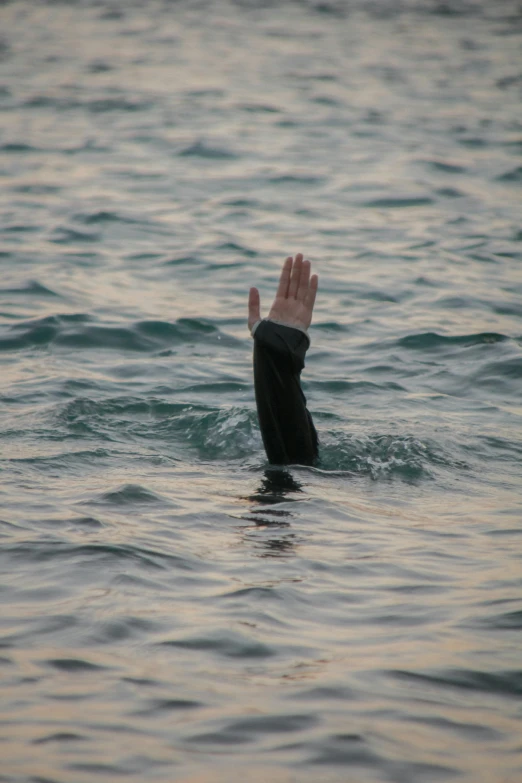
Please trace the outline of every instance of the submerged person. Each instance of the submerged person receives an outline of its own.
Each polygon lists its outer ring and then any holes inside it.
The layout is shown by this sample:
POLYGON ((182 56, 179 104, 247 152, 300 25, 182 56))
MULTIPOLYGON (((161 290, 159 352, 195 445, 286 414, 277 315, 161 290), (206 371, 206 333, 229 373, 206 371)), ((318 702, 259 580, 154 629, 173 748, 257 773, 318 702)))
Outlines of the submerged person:
POLYGON ((310 325, 318 286, 318 275, 310 275, 311 265, 300 253, 294 257, 288 257, 283 266, 275 298, 267 318, 261 320, 259 291, 255 288, 250 289, 248 308, 248 325, 254 340, 254 379, 256 403, 261 432, 265 449, 269 462, 280 465, 287 464, 314 465, 318 456, 318 437, 301 388, 300 377, 306 352, 310 345, 310 340, 307 330, 310 325))

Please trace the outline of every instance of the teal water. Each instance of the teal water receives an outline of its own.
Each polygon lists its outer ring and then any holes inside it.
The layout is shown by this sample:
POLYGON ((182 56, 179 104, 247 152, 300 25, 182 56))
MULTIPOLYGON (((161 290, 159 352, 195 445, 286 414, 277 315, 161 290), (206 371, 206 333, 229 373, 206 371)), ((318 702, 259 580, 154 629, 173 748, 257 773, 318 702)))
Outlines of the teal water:
POLYGON ((436 782, 517 783, 522 777, 522 503, 522 442, 521 9, 515 1, 413 0, 262 2, 204 0, 35 2, 0 3, 0 782, 85 783, 127 780, 196 783, 436 782), (300 250, 312 261, 321 281, 304 384, 322 444, 320 466, 276 471, 266 464, 255 412, 246 308, 248 286, 259 285, 266 314, 283 258, 300 250))

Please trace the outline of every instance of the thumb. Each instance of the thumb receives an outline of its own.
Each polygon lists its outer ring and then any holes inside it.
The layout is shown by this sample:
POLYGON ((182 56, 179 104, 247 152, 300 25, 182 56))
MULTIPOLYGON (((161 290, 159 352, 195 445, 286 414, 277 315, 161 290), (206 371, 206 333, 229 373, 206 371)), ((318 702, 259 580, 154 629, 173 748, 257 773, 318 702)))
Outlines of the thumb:
POLYGON ((251 330, 255 323, 261 319, 260 311, 260 297, 258 289, 252 286, 249 293, 248 308, 248 328, 251 330))

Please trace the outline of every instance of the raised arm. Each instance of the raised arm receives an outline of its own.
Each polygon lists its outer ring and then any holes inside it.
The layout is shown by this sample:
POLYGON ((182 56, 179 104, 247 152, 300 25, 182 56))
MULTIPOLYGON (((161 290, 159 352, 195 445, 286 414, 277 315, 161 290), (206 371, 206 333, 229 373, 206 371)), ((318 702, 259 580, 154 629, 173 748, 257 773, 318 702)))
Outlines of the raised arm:
POLYGON ((295 259, 288 257, 283 266, 276 295, 267 319, 261 320, 259 291, 255 288, 250 288, 248 324, 254 339, 254 377, 256 400, 259 422, 265 448, 269 462, 276 464, 314 464, 318 453, 317 434, 300 385, 300 373, 304 366, 304 358, 310 343, 307 330, 311 322, 318 284, 318 275, 310 275, 311 262, 303 260, 302 254, 297 254, 295 259))

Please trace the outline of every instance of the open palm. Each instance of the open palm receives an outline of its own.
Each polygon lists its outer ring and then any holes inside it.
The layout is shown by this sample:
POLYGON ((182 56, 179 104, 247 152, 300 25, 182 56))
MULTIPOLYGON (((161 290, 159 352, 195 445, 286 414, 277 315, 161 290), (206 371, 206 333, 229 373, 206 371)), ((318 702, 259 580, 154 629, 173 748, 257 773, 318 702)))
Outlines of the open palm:
MULTIPOLYGON (((283 266, 276 295, 269 313, 268 318, 297 328, 306 329, 310 326, 318 285, 318 275, 310 276, 311 266, 310 261, 303 260, 303 255, 299 253, 294 257, 288 257, 283 266)), ((260 297, 258 289, 254 287, 250 289, 248 326, 251 331, 255 323, 261 319, 260 306, 260 297)))

